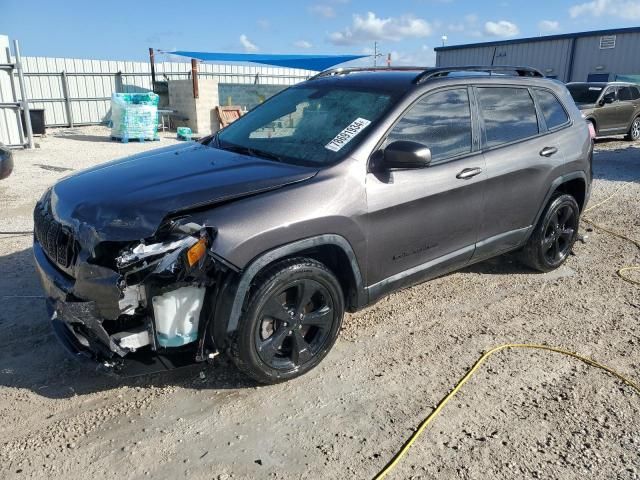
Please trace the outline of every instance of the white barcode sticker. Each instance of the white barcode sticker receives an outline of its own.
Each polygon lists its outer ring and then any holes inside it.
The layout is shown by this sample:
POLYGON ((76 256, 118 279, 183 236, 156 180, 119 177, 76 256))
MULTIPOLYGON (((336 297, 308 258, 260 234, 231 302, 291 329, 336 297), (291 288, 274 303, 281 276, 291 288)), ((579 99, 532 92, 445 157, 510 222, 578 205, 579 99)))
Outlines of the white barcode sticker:
POLYGON ((325 147, 325 148, 334 152, 338 152, 342 148, 363 130, 372 122, 362 118, 357 118, 333 138, 325 147))

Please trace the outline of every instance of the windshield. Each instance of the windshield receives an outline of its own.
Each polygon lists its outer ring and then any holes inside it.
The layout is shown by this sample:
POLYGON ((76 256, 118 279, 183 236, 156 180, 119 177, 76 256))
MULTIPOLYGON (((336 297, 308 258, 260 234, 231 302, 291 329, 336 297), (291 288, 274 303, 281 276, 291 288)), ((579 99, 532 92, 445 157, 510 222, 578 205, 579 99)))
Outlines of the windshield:
POLYGON ((212 144, 221 148, 280 161, 310 165, 323 165, 332 163, 350 152, 365 135, 371 124, 380 118, 392 103, 392 96, 385 92, 356 89, 306 85, 299 87, 292 87, 273 97, 221 131, 212 144))
POLYGON ((591 104, 596 103, 604 87, 595 85, 581 84, 576 84, 574 85, 567 85, 568 90, 576 103, 591 104))

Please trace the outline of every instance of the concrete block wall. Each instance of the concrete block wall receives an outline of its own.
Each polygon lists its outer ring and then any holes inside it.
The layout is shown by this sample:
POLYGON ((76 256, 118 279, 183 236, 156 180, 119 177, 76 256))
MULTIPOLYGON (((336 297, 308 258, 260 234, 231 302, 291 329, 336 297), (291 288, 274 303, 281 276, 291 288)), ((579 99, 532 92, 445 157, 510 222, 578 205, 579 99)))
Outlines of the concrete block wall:
POLYGON ((176 126, 187 126, 196 131, 197 125, 196 121, 195 100, 193 96, 192 80, 172 80, 168 82, 169 102, 169 108, 175 111, 176 114, 186 118, 183 120, 175 120, 176 126))
POLYGON ((237 105, 250 110, 270 97, 288 87, 284 85, 254 84, 236 84, 220 83, 215 79, 207 79, 199 78, 199 98, 194 100, 191 80, 172 80, 168 82, 169 98, 169 108, 173 109, 179 115, 188 119, 182 121, 176 120, 176 126, 187 126, 200 135, 205 135, 216 132, 220 127, 215 108, 220 105, 237 105))
POLYGON ((235 105, 243 107, 249 110, 261 103, 268 98, 289 87, 286 85, 255 84, 239 84, 219 83, 219 98, 222 105, 235 105))
POLYGON ((191 80, 172 80, 168 82, 169 98, 169 108, 175 111, 177 115, 187 118, 184 120, 175 120, 176 126, 186 126, 192 129, 193 132, 203 136, 214 132, 219 129, 219 124, 215 111, 215 107, 219 105, 218 94, 218 81, 214 79, 205 79, 199 78, 199 96, 197 99, 193 98, 193 85, 191 80))
POLYGON ((207 135, 211 133, 215 133, 220 128, 218 119, 215 110, 219 103, 218 81, 214 79, 199 79, 199 97, 195 102, 195 111, 197 127, 197 133, 207 135))

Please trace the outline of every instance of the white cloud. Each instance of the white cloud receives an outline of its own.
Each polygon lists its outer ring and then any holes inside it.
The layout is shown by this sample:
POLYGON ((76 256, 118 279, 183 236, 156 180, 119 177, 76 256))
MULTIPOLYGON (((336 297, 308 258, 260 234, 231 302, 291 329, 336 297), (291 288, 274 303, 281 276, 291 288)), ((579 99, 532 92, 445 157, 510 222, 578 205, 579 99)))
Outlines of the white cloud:
POLYGON ((519 29, 517 25, 508 21, 502 20, 497 22, 490 21, 486 22, 484 30, 485 34, 489 36, 504 37, 510 37, 518 35, 520 33, 519 29))
MULTIPOLYGON (((391 65, 400 65, 419 66, 430 67, 435 65, 436 57, 435 51, 430 47, 426 45, 422 45, 419 50, 411 52, 407 52, 391 51, 391 65)), ((384 59, 386 63, 386 55, 384 59)))
POLYGON ((614 16, 631 20, 636 20, 640 19, 640 1, 636 0, 595 0, 574 5, 569 9, 570 18, 576 18, 584 15, 588 15, 596 17, 600 17, 606 15, 614 16))
POLYGON ((552 20, 543 20, 538 23, 538 27, 541 32, 555 32, 559 30, 560 29, 560 25, 558 21, 552 20))
POLYGON ((294 46, 299 48, 306 49, 312 48, 313 46, 311 43, 305 40, 299 40, 295 42, 294 41, 294 46))
POLYGON ((245 52, 255 52, 259 50, 259 49, 255 44, 250 41, 248 37, 244 34, 241 34, 239 38, 240 42, 244 48, 245 52))
POLYGON ((466 30, 466 27, 464 23, 456 23, 454 24, 449 24, 447 27, 448 30, 452 32, 462 32, 466 30))
POLYGON ((478 16, 475 14, 469 14, 464 17, 465 21, 466 22, 470 24, 474 24, 478 22, 478 16))
POLYGON ((332 6, 324 4, 316 4, 309 7, 309 11, 314 14, 321 16, 325 18, 332 18, 336 16, 335 10, 332 6))
POLYGON ((431 35, 432 31, 432 27, 426 20, 408 15, 399 17, 379 18, 372 12, 368 12, 366 16, 354 15, 352 25, 341 31, 331 33, 328 40, 335 45, 349 45, 360 44, 376 40, 400 41, 405 38, 422 38, 431 35))

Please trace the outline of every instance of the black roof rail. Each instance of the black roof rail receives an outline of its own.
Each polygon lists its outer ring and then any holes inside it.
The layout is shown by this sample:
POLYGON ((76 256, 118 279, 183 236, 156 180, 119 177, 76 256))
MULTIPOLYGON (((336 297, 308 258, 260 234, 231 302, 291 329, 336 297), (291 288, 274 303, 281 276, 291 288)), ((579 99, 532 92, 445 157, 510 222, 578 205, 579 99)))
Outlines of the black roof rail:
POLYGON ((497 74, 509 74, 517 76, 530 77, 545 77, 538 69, 530 67, 516 66, 463 66, 461 67, 442 67, 426 69, 415 78, 413 82, 419 84, 430 79, 436 78, 445 77, 453 73, 462 72, 470 72, 485 73, 490 75, 497 74))
POLYGON ((344 75, 355 72, 382 71, 420 71, 426 68, 422 66, 401 66, 395 67, 381 66, 379 67, 349 67, 329 69, 321 72, 309 78, 308 80, 312 80, 324 77, 339 75, 344 75))

